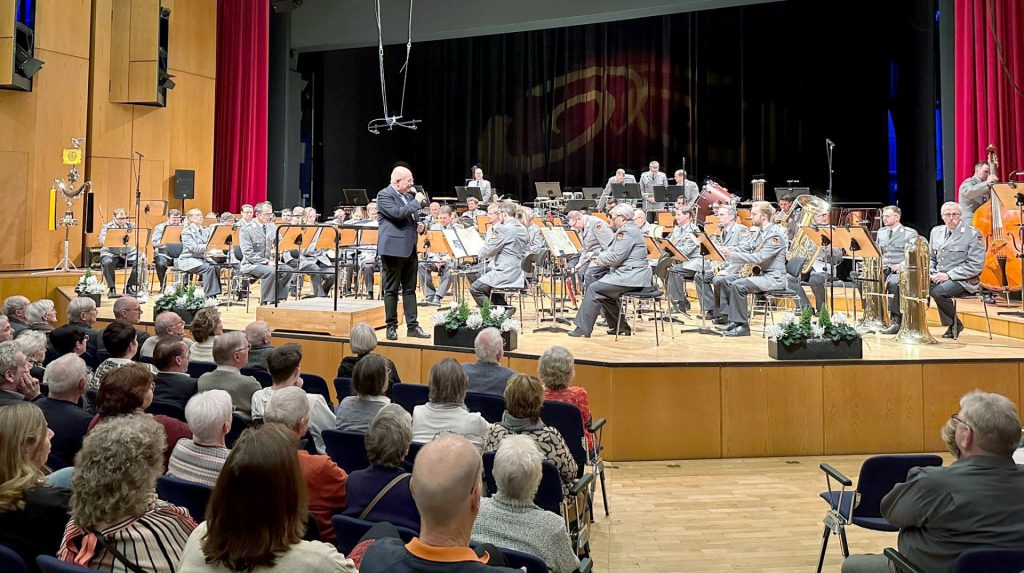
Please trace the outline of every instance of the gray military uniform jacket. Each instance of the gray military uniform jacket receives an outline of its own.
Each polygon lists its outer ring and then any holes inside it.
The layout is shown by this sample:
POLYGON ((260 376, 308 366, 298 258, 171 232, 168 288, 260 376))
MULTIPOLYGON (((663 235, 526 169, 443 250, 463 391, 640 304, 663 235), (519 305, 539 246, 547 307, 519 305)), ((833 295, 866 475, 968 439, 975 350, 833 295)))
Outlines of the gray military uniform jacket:
POLYGON ((647 259, 647 249, 644 237, 637 226, 631 221, 627 221, 615 234, 612 242, 609 248, 603 251, 593 260, 592 264, 608 267, 610 271, 599 281, 618 286, 635 287, 645 287, 651 284, 652 272, 647 259))
POLYGON ((493 288, 509 287, 522 288, 525 284, 525 274, 522 268, 522 262, 525 256, 528 239, 528 233, 525 227, 517 221, 509 220, 491 227, 489 237, 480 252, 480 259, 493 259, 490 269, 478 279, 493 288))
MULTIPOLYGON (((749 228, 739 223, 735 223, 727 230, 723 229, 716 245, 721 248, 726 248, 732 251, 744 250, 752 247, 756 242, 760 229, 753 231, 749 228)), ((735 274, 739 272, 742 266, 742 263, 727 263, 722 272, 729 274, 735 274)))
MULTIPOLYGON (((100 252, 101 256, 120 256, 129 261, 135 261, 134 238, 129 240, 129 247, 112 247, 102 246, 100 252)), ((133 229, 134 227, 130 222, 124 227, 119 227, 115 222, 109 222, 101 227, 98 239, 99 243, 103 246, 107 233, 108 229, 133 229)))
POLYGON ((758 238, 749 251, 734 251, 731 262, 736 263, 760 265, 761 275, 748 278, 760 288, 766 291, 786 288, 787 281, 786 258, 788 247, 788 239, 786 229, 777 224, 772 223, 761 231, 758 238))
POLYGON ((984 266, 986 248, 981 232, 963 223, 953 230, 950 237, 946 238, 946 225, 940 225, 933 228, 930 234, 931 273, 943 272, 949 275, 950 279, 956 281, 969 292, 975 293, 980 290, 978 278, 984 266))
POLYGON ((181 234, 182 242, 182 253, 178 260, 177 267, 183 271, 189 271, 201 266, 204 262, 208 242, 213 230, 213 227, 204 228, 200 226, 190 224, 183 229, 181 234))
POLYGON ((244 273, 250 272, 256 265, 266 265, 273 266, 273 262, 270 257, 273 247, 276 234, 276 224, 268 223, 266 227, 258 223, 254 223, 242 228, 240 232, 240 239, 242 255, 240 270, 244 273))
POLYGON ((699 231, 696 225, 691 222, 685 226, 676 225, 669 237, 669 241, 679 249, 681 253, 689 259, 682 263, 683 269, 699 272, 702 267, 702 262, 700 245, 694 233, 699 231))
MULTIPOLYGON (((604 199, 611 195, 612 187, 613 184, 617 183, 615 175, 608 179, 602 197, 604 199)), ((634 176, 630 174, 625 174, 622 183, 637 183, 637 182, 634 176)))
POLYGON ((694 204, 700 196, 700 190, 696 183, 688 179, 684 181, 683 190, 683 195, 687 203, 687 208, 691 210, 694 204))
POLYGON ((584 226, 580 237, 584 252, 595 254, 609 247, 614 239, 615 235, 607 223, 600 218, 590 215, 584 215, 584 226))
POLYGON ((526 254, 537 254, 541 249, 546 247, 546 242, 539 226, 536 225, 531 222, 527 227, 528 235, 528 243, 526 249, 526 254))
POLYGON ((877 232, 876 242, 882 254, 882 261, 883 267, 891 267, 895 265, 903 264, 905 259, 905 247, 914 241, 918 236, 917 230, 901 225, 893 229, 887 228, 882 228, 877 232))
POLYGON ((481 204, 487 204, 491 201, 492 193, 491 183, 485 179, 479 181, 473 180, 469 182, 468 187, 474 187, 479 189, 481 194, 481 204))
MULTIPOLYGON (((307 248, 301 254, 301 263, 312 263, 322 267, 330 267, 334 265, 333 261, 329 257, 326 250, 321 248, 317 248, 316 245, 325 229, 326 228, 319 228, 314 233, 307 248)), ((328 236, 332 236, 333 231, 328 231, 328 236)), ((319 227, 326 227, 324 226, 316 225, 319 227)))
POLYGON ((958 202, 962 211, 962 221, 968 225, 973 225, 973 216, 974 212, 990 199, 990 187, 988 183, 972 176, 964 181, 959 187, 958 202))

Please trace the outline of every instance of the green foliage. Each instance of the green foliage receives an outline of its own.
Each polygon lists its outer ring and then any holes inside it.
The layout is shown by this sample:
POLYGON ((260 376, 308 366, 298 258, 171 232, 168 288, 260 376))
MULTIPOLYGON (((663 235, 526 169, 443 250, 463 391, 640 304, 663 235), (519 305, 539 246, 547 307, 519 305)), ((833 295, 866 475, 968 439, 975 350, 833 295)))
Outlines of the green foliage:
POLYGON ((847 324, 845 315, 840 313, 834 319, 829 313, 827 308, 823 308, 815 325, 813 319, 813 310, 809 307, 805 307, 798 317, 789 312, 778 324, 769 326, 767 332, 770 339, 780 341, 783 345, 790 346, 797 345, 809 339, 818 339, 836 341, 851 341, 859 339, 860 335, 852 325, 847 324))

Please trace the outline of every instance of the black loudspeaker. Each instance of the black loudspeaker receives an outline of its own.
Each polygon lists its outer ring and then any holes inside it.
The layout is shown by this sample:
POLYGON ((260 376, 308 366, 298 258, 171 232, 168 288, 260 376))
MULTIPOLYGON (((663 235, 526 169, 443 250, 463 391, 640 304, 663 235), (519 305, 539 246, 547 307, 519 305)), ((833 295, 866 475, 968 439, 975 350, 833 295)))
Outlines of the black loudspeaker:
POLYGON ((179 170, 175 170, 174 183, 174 197, 177 199, 195 199, 195 191, 194 187, 195 181, 195 170, 179 170))
POLYGON ((84 196, 83 227, 85 233, 93 233, 94 225, 94 195, 91 191, 84 196))

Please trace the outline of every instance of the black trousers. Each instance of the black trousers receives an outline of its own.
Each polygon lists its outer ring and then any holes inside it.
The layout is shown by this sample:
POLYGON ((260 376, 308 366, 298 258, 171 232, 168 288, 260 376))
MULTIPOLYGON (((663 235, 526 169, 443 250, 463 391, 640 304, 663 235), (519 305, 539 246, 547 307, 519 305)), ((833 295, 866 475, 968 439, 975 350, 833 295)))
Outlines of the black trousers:
POLYGON ((415 251, 409 257, 402 257, 381 255, 382 284, 387 327, 397 327, 398 322, 397 309, 398 298, 401 293, 407 328, 414 328, 418 326, 417 315, 416 291, 418 271, 418 262, 415 251))

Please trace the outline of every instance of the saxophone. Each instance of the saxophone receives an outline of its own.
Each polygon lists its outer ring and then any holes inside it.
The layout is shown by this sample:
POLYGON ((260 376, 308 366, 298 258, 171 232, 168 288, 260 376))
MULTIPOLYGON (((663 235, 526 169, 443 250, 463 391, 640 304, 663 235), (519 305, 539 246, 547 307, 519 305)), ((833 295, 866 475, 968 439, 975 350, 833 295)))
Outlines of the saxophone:
POLYGON ((933 344, 937 343, 929 331, 927 323, 927 313, 930 291, 930 255, 928 241, 922 237, 918 237, 915 241, 906 245, 904 267, 900 274, 900 305, 903 318, 898 332, 894 340, 906 344, 933 344))
MULTIPOLYGON (((752 263, 748 263, 743 265, 739 273, 740 278, 748 278, 752 276, 760 276, 762 271, 760 265, 752 263)), ((761 232, 763 236, 759 242, 750 253, 754 254, 759 253, 770 238, 768 235, 767 230, 763 228, 761 232)))

